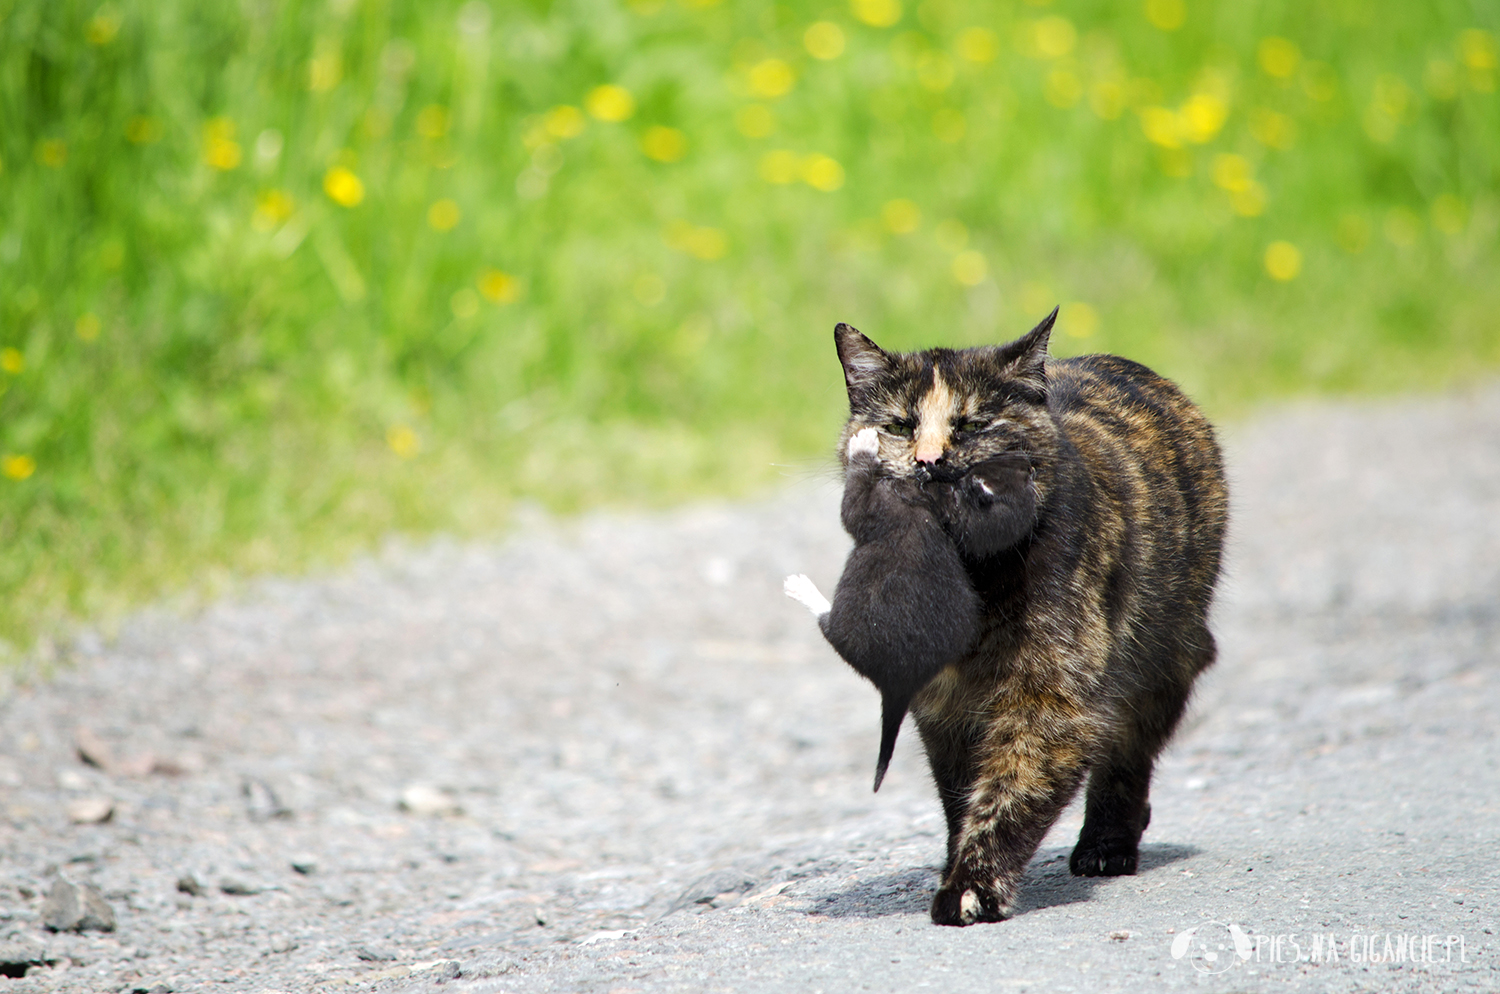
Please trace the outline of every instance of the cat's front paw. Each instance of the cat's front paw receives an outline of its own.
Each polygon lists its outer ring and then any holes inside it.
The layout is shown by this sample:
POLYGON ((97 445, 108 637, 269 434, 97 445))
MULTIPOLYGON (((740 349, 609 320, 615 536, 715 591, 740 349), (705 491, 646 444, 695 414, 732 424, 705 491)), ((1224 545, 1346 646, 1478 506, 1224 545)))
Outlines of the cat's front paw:
POLYGON ((931 917, 934 924, 961 927, 983 922, 997 922, 1007 919, 1011 913, 1010 901, 993 886, 970 882, 962 883, 955 882, 945 885, 935 895, 931 908, 931 917))
POLYGON ((1138 868, 1138 845, 1124 840, 1095 840, 1090 842, 1080 841, 1071 854, 1069 862, 1072 875, 1085 877, 1135 875, 1138 868))
POLYGON ((879 440, 877 428, 865 427, 856 432, 849 440, 847 451, 848 458, 852 460, 859 456, 865 455, 874 456, 878 454, 879 440))

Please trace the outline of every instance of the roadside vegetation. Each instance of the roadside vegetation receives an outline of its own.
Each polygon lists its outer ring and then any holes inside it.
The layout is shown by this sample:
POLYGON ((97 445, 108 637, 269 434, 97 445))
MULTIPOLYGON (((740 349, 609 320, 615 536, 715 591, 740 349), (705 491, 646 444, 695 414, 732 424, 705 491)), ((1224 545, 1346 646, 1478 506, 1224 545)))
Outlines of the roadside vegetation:
POLYGON ((812 5, 723 0, 224 3, 0 0, 0 642, 19 653, 72 619, 107 619, 134 603, 266 571, 333 563, 392 534, 496 534, 521 498, 561 510, 739 492, 813 470, 839 422, 844 399, 830 329, 845 319, 891 347, 1002 341, 1062 304, 1054 352, 1119 351, 1175 377, 1219 417, 1288 395, 1441 390, 1500 369, 1500 11, 1471 3, 1280 2, 863 0, 812 5))

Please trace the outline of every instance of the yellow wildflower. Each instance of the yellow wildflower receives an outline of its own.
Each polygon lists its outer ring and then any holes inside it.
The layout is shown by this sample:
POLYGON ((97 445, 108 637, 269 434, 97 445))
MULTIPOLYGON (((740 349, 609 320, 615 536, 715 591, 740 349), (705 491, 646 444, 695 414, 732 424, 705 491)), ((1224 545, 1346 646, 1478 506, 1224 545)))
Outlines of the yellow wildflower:
POLYGON ((888 232, 899 235, 907 234, 917 229, 921 220, 921 212, 917 205, 909 199, 897 198, 884 203, 881 212, 881 221, 888 232))
POLYGON ((825 61, 835 59, 842 54, 845 48, 844 34, 837 24, 827 21, 819 21, 808 27, 803 36, 804 47, 815 58, 825 61))
POLYGON ((622 87, 614 84, 605 84, 596 87, 588 93, 585 99, 585 107, 589 114, 599 120, 609 122, 617 122, 625 120, 632 116, 635 110, 635 101, 629 91, 622 87))
POLYGON ((342 206, 351 208, 361 203, 365 195, 364 185, 357 175, 344 166, 335 166, 326 172, 323 183, 324 192, 333 200, 342 206))
POLYGON ((101 331, 101 323, 98 317, 89 311, 79 316, 75 323, 75 333, 80 340, 87 342, 96 341, 101 331))
POLYGON ((775 131, 776 123, 774 112, 763 104, 749 104, 739 109, 735 115, 735 124, 740 133, 749 138, 758 138, 767 137, 775 131))
POLYGON ((856 18, 865 24, 876 27, 889 27, 900 21, 902 14, 902 7, 898 0, 850 0, 851 11, 856 18))
POLYGON ((404 459, 413 457, 420 450, 420 439, 413 429, 405 425, 397 425, 390 428, 387 433, 387 444, 395 454, 404 459))
POLYGON ((28 455, 6 455, 0 462, 0 471, 8 478, 19 481, 27 479, 35 472, 36 464, 34 458, 28 455))
POLYGON ((494 303, 507 304, 516 301, 521 296, 521 284, 517 278, 501 270, 492 268, 484 271, 478 279, 479 292, 494 303))
POLYGON ((955 278, 959 283, 965 286, 975 286, 983 282, 988 274, 987 263, 984 257, 980 252, 973 250, 966 250, 957 254, 952 261, 952 271, 955 278))
POLYGON ((0 348, 0 369, 9 374, 15 375, 21 373, 25 367, 24 355, 17 349, 13 347, 0 348))
POLYGON ((1183 0, 1146 0, 1144 8, 1147 19, 1160 30, 1171 31, 1181 28, 1186 18, 1186 6, 1183 0))
POLYGON ((659 162, 668 163, 679 161, 686 153, 688 145, 685 134, 678 129, 662 126, 652 126, 646 131, 641 140, 641 148, 648 157, 659 162))
POLYGON ((1279 240, 1269 244, 1264 255, 1264 265, 1267 273, 1275 280, 1285 282, 1296 278, 1301 271, 1303 259, 1302 254, 1298 248, 1290 242, 1279 240))
POLYGON ((1282 37, 1270 36, 1260 42, 1257 51, 1258 61, 1263 71, 1276 78, 1287 79, 1294 75, 1301 60, 1300 50, 1295 43, 1282 37))
POLYGON ((767 58, 754 65, 749 72, 749 82, 752 92, 759 96, 769 98, 779 97, 790 91, 794 85, 796 78, 791 66, 780 58, 767 58))
POLYGON ((999 47, 998 40, 994 32, 981 27, 969 27, 960 31, 955 41, 955 48, 961 58, 974 63, 989 63, 997 57, 999 47))
POLYGON ((429 226, 438 232, 446 232, 455 228, 460 221, 462 216, 460 208, 453 199, 443 198, 433 203, 426 214, 429 226))
POLYGON ((808 156, 802 165, 802 178, 808 185, 825 192, 833 192, 844 185, 845 175, 842 166, 831 157, 816 153, 808 156))
POLYGON ((561 105, 548 110, 544 116, 544 126, 549 135, 557 139, 566 139, 574 137, 581 133, 586 125, 586 118, 579 109, 570 105, 561 105))

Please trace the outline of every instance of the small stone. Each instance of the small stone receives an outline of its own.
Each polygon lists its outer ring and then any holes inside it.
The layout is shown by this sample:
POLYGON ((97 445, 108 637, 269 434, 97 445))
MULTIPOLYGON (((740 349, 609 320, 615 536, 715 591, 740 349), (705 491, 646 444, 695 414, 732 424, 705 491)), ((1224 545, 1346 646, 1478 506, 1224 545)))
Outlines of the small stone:
POLYGON ((244 797, 248 816, 253 821, 262 822, 274 819, 284 819, 293 817, 292 810, 283 805, 273 790, 263 780, 249 778, 242 782, 241 792, 244 797))
POLYGON ((108 771, 115 765, 115 759, 112 751, 104 741, 89 728, 81 726, 75 732, 75 741, 77 756, 85 764, 108 771))
POLYGON ((9 940, 0 941, 0 977, 17 978, 24 977, 29 967, 40 967, 53 965, 57 959, 49 957, 45 948, 39 943, 13 935, 9 940))
POLYGON ((1131 936, 1131 932, 1124 930, 1116 930, 1109 933, 1109 939, 1116 941, 1127 941, 1131 936))
POLYGON ((225 895, 240 896, 252 896, 262 893, 266 888, 246 880, 234 877, 225 877, 220 880, 219 888, 225 895))
POLYGON ((461 813, 461 809, 456 799, 446 792, 426 784, 415 784, 406 788, 401 795, 399 807, 414 814, 425 816, 436 816, 455 815, 461 813))
POLYGON ((282 954, 290 952, 298 948, 297 943, 284 936, 278 936, 272 939, 269 949, 270 952, 276 954, 282 954))
POLYGON ((102 797, 83 797, 69 802, 65 808, 70 821, 76 824, 97 824, 109 821, 114 813, 114 804, 110 799, 102 797))
POLYGON ((399 958, 398 953, 389 947, 378 945, 364 945, 355 950, 357 958, 363 961, 374 962, 382 962, 393 961, 399 958))
POLYGON ((95 930, 109 932, 116 928, 115 914, 98 890, 88 884, 78 885, 59 876, 49 891, 42 907, 42 922, 51 932, 95 930))
POLYGON ((449 980, 458 979, 461 975, 461 965, 458 961, 452 960, 446 960, 439 963, 431 969, 440 980, 449 980))
POLYGON ((201 896, 206 893, 206 888, 193 873, 186 873, 179 877, 176 883, 176 888, 179 892, 196 897, 201 896))
POLYGON ((310 875, 316 873, 319 867, 319 862, 316 856, 308 854, 301 854, 290 859, 290 866, 296 872, 303 875, 310 875))

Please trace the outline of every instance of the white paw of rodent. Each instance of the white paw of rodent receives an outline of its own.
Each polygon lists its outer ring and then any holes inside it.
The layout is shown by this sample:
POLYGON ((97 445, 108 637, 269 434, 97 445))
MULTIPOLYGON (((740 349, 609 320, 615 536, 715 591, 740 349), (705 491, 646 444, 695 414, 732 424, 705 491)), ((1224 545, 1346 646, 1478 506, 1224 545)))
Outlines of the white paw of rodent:
POLYGON ((821 593, 811 579, 802 573, 786 577, 784 584, 784 591, 786 595, 802 604, 816 617, 831 611, 831 604, 821 593))
POLYGON ((877 455, 879 446, 878 433, 874 427, 865 427, 856 432, 849 440, 847 454, 851 459, 861 455, 877 455))

